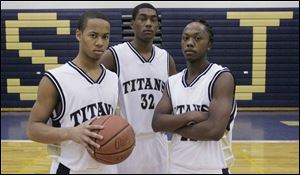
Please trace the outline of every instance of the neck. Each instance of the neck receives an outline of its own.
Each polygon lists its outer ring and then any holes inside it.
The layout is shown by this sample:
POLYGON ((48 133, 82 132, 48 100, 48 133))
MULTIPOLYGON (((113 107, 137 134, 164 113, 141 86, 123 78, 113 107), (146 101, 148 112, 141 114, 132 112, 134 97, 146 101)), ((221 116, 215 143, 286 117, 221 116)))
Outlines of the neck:
POLYGON ((130 43, 135 47, 136 51, 137 50, 141 53, 148 53, 152 51, 152 48, 153 40, 148 42, 143 41, 136 38, 130 43))
POLYGON ((84 57, 81 55, 79 54, 74 58, 73 62, 78 66, 84 70, 89 70, 98 69, 99 67, 99 60, 90 58, 84 57))
POLYGON ((207 67, 209 65, 209 61, 207 59, 203 59, 201 60, 200 60, 196 62, 190 63, 192 62, 187 62, 188 77, 198 75, 204 71, 207 67))

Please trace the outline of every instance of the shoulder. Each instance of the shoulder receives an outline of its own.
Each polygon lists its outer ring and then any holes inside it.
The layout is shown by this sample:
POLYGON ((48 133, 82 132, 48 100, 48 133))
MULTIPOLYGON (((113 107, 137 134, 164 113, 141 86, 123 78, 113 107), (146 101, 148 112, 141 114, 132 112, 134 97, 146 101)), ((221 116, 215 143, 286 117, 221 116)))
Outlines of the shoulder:
POLYGON ((103 69, 104 71, 105 69, 105 72, 106 76, 110 77, 114 80, 118 81, 118 77, 116 73, 108 69, 102 64, 101 65, 103 69))
POLYGON ((179 81, 180 80, 181 81, 183 74, 186 70, 185 68, 184 70, 183 70, 180 72, 173 75, 168 78, 168 81, 172 83, 174 82, 175 83, 179 81))
POLYGON ((56 68, 52 69, 49 70, 44 73, 46 74, 51 74, 55 76, 62 74, 63 72, 70 71, 70 66, 69 62, 66 63, 56 68))
POLYGON ((221 87, 226 86, 235 85, 235 81, 234 77, 232 73, 228 67, 226 67, 216 64, 213 65, 214 71, 213 83, 214 81, 216 85, 221 87))
POLYGON ((122 43, 109 47, 109 50, 117 50, 121 49, 128 48, 128 46, 127 42, 123 42, 125 43, 122 43))
POLYGON ((154 48, 156 53, 160 53, 169 55, 169 52, 168 54, 167 50, 161 48, 156 46, 156 45, 153 44, 153 48, 154 48))

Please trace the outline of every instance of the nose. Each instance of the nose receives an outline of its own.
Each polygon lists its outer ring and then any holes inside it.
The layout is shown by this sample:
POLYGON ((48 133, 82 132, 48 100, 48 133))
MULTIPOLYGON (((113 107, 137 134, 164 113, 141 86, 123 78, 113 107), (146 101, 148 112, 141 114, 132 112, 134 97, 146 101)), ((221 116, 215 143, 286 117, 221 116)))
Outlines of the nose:
POLYGON ((146 24, 147 28, 148 26, 151 27, 152 25, 151 19, 147 19, 146 22, 145 26, 146 24))
POLYGON ((188 39, 186 43, 186 45, 188 48, 193 47, 194 47, 194 43, 192 39, 188 39))
POLYGON ((101 38, 100 36, 96 41, 95 45, 96 43, 96 46, 103 46, 104 43, 102 39, 101 38))

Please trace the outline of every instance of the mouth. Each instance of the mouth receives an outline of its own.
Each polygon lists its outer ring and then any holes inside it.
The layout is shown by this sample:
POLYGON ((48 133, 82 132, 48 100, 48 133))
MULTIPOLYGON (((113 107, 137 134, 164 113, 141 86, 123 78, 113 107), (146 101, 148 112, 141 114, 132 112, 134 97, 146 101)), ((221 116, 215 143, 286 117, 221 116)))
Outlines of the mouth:
POLYGON ((153 34, 155 32, 152 30, 143 30, 143 33, 148 34, 153 34))
POLYGON ((193 50, 185 50, 184 53, 188 55, 197 53, 193 50))
POLYGON ((105 52, 102 50, 93 50, 94 53, 99 54, 103 54, 105 52))

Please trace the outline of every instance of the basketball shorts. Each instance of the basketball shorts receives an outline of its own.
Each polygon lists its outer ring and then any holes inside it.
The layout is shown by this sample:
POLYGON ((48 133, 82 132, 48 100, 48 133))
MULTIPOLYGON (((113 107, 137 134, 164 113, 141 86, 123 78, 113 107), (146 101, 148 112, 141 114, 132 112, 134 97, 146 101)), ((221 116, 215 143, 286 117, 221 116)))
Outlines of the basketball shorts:
POLYGON ((150 133, 148 134, 140 134, 136 136, 136 145, 133 151, 129 157, 124 161, 117 165, 118 169, 118 173, 133 174, 166 174, 168 171, 168 152, 167 137, 165 134, 157 133, 150 133))

